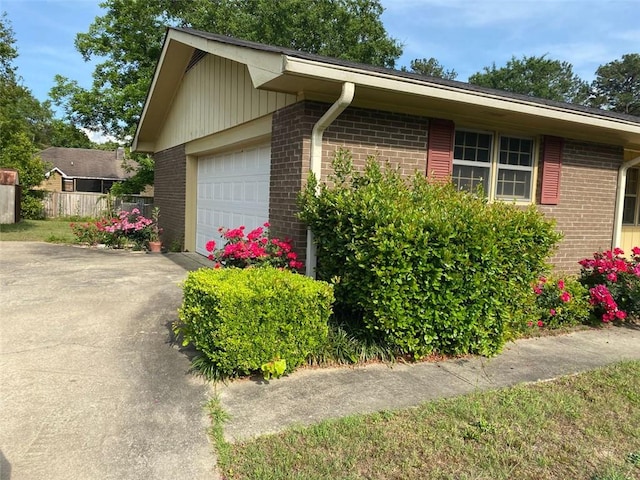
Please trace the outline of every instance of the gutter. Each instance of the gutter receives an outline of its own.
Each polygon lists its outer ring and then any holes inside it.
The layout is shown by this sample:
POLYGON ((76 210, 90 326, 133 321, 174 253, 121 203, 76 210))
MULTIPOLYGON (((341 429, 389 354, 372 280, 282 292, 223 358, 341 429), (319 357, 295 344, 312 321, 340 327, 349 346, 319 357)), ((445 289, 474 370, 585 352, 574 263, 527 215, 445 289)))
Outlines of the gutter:
MULTIPOLYGON (((321 178, 322 158, 322 141, 324 132, 346 108, 350 105, 353 100, 355 92, 355 84, 350 82, 344 82, 342 86, 342 91, 340 96, 336 101, 315 124, 312 130, 310 146, 310 164, 309 168, 319 182, 321 178)), ((315 279, 316 272, 315 271, 317 263, 316 250, 313 233, 308 227, 307 232, 306 263, 306 275, 315 279)))
POLYGON ((640 156, 626 162, 624 162, 619 169, 617 188, 617 193, 615 215, 614 229, 612 243, 612 248, 619 247, 621 239, 622 233, 623 208, 624 206, 625 192, 627 171, 631 168, 639 164, 640 164, 640 156))

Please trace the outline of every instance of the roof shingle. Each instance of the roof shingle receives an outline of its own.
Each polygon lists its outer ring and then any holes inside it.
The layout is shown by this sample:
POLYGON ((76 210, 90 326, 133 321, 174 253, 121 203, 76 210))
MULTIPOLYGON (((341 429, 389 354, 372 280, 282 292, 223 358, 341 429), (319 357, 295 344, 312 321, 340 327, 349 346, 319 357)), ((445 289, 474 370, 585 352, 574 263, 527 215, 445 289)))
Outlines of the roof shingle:
POLYGON ((54 147, 49 147, 39 153, 41 159, 59 170, 68 177, 83 178, 116 179, 123 179, 131 177, 134 172, 127 172, 122 166, 123 154, 123 150, 110 151, 90 149, 54 147))

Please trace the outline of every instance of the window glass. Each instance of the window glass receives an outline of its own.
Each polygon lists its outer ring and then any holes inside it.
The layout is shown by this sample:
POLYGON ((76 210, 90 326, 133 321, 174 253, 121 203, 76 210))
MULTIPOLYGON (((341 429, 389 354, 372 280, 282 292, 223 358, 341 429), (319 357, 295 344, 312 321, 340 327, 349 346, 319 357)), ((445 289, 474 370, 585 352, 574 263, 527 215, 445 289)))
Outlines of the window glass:
POLYGON ((482 187, 484 194, 487 195, 489 191, 489 184, 491 176, 491 161, 492 135, 480 132, 456 131, 454 146, 454 150, 453 171, 452 180, 458 189, 477 192, 479 186, 482 187))
POLYGON ((636 224, 637 191, 638 187, 638 170, 633 168, 627 171, 625 190, 625 196, 623 208, 623 224, 628 224, 632 225, 636 224))
POLYGON ((481 186, 485 195, 489 190, 489 185, 490 171, 489 167, 461 165, 455 165, 454 163, 452 180, 459 190, 464 190, 472 192, 477 192, 478 187, 481 186))
POLYGON ((525 139, 505 137, 501 137, 500 148, 499 163, 505 165, 532 166, 533 162, 532 152, 533 150, 533 142, 529 139, 525 139))
POLYGON ((530 199, 531 182, 532 172, 513 170, 500 169, 498 175, 496 190, 496 196, 499 198, 526 199, 530 199))
POLYGON ((498 154, 498 171, 495 189, 495 194, 496 198, 505 199, 512 199, 527 200, 531 199, 531 195, 533 172, 533 140, 526 138, 500 136, 500 146, 498 154))
POLYGON ((511 136, 501 136, 494 148, 493 134, 489 133, 468 131, 456 131, 454 145, 453 173, 452 180, 459 189, 474 191, 481 185, 487 197, 508 200, 528 200, 532 199, 533 181, 534 149, 534 139, 511 136))
POLYGON ((492 140, 491 134, 480 133, 476 132, 457 131, 455 136, 454 155, 454 159, 459 160, 475 162, 490 162, 490 156, 492 140))

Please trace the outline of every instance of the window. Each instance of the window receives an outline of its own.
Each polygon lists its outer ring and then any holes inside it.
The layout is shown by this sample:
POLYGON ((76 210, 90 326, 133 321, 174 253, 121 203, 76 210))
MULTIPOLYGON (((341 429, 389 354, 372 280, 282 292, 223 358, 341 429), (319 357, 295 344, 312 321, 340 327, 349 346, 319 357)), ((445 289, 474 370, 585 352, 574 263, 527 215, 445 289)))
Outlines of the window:
POLYGON ((481 186, 486 195, 491 199, 518 200, 529 201, 532 197, 532 192, 534 157, 534 140, 529 138, 500 135, 496 146, 493 133, 466 131, 456 131, 454 143, 453 173, 452 178, 455 185, 460 189, 475 191, 481 186))
POLYGON ((62 190, 66 192, 73 192, 74 190, 74 183, 73 179, 67 179, 63 178, 62 182, 63 180, 62 190))
POLYGON ((632 168, 627 171, 625 190, 625 195, 623 209, 623 224, 632 225, 638 225, 638 219, 637 211, 638 203, 638 169, 632 168))

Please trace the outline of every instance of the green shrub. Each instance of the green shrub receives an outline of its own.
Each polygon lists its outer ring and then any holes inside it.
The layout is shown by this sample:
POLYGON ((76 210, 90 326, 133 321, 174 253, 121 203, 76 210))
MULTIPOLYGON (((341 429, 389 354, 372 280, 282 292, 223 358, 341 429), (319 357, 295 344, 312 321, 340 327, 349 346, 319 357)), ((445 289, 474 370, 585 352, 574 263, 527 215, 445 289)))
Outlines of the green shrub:
POLYGON ((20 204, 21 214, 22 219, 40 220, 45 218, 44 205, 43 206, 44 191, 31 190, 29 191, 23 192, 20 204))
POLYGON ((312 175, 300 198, 300 218, 307 223, 315 235, 318 257, 317 276, 325 281, 335 277, 336 312, 356 329, 364 326, 381 340, 417 357, 433 353, 452 354, 475 353, 490 355, 499 352, 513 325, 526 323, 526 315, 521 305, 532 300, 531 284, 547 269, 546 260, 560 237, 551 224, 533 207, 525 209, 501 202, 490 204, 479 195, 458 191, 449 183, 431 183, 422 174, 407 180, 390 168, 382 169, 373 159, 369 160, 363 172, 354 171, 348 151, 339 151, 333 163, 334 171, 328 182, 318 185, 312 175))
POLYGON ((258 372, 265 363, 283 359, 289 371, 306 362, 307 358, 326 342, 333 295, 332 287, 327 283, 313 280, 298 274, 269 267, 243 269, 232 268, 218 269, 202 269, 190 273, 184 284, 184 299, 175 328, 176 333, 182 335, 185 342, 190 342, 213 364, 214 377, 221 378, 258 372))
POLYGON ((565 278, 541 277, 533 289, 536 296, 536 307, 528 326, 553 329, 573 326, 590 322, 591 306, 589 302, 589 291, 577 279, 569 277, 565 278))

